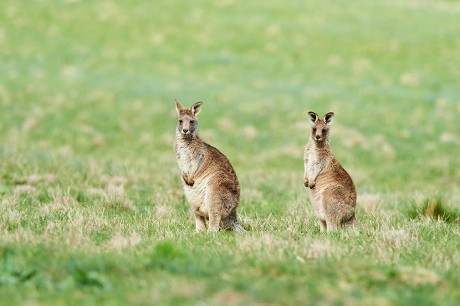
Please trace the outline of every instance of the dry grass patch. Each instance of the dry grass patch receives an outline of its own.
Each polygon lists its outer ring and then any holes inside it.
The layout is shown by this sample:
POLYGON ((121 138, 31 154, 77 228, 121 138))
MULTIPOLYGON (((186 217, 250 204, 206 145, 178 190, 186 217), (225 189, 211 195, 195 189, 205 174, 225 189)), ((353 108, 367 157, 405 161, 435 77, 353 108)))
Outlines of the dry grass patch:
POLYGON ((305 258, 310 260, 313 259, 328 257, 334 256, 338 256, 340 253, 339 254, 339 249, 337 247, 333 246, 331 242, 327 240, 312 240, 314 241, 309 241, 305 243, 305 248, 303 252, 301 253, 304 257, 305 258))
POLYGON ((244 252, 254 252, 269 251, 271 255, 278 254, 278 255, 282 254, 283 250, 288 247, 288 242, 280 239, 275 236, 271 234, 266 233, 261 236, 249 235, 243 238, 239 243, 239 248, 244 252))
POLYGON ((391 230, 383 231, 379 233, 379 237, 377 239, 382 243, 384 247, 395 249, 399 249, 403 247, 407 248, 411 246, 411 242, 416 241, 412 235, 405 230, 404 229, 401 229, 397 230, 391 230))
POLYGON ((375 194, 366 193, 362 194, 358 194, 357 201, 357 203, 358 207, 362 208, 366 213, 373 213, 381 209, 381 204, 384 199, 382 195, 380 194, 375 194))
POLYGON ((142 237, 137 232, 133 232, 128 235, 123 235, 122 233, 118 232, 113 235, 113 236, 111 240, 107 243, 107 248, 110 250, 123 250, 123 249, 136 247, 137 245, 141 243, 142 239, 142 237))
POLYGON ((14 188, 14 194, 19 195, 28 195, 35 194, 37 191, 38 190, 34 187, 30 185, 19 185, 14 188))
POLYGON ((244 294, 240 292, 232 291, 230 289, 226 289, 216 294, 210 299, 210 303, 213 305, 226 305, 230 306, 245 305, 249 305, 251 300, 244 294))

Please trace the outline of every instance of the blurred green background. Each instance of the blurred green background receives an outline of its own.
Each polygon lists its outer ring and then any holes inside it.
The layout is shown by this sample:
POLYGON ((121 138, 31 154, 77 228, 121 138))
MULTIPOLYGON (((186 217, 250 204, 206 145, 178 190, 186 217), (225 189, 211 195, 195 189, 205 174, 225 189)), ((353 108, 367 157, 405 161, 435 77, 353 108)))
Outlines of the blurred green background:
POLYGON ((30 151, 55 152, 64 151, 79 156, 155 160, 166 159, 174 129, 174 97, 186 104, 199 100, 206 102, 200 125, 204 138, 226 152, 240 169, 248 169, 257 162, 266 161, 258 167, 298 170, 302 147, 306 141, 308 130, 306 115, 308 110, 337 112, 332 143, 338 157, 365 182, 361 188, 376 190, 453 189, 459 174, 458 144, 459 112, 457 81, 460 76, 458 6, 456 2, 427 1, 358 1, 353 4, 335 1, 309 2, 302 1, 241 3, 231 1, 203 2, 57 1, 3 1, 1 13, 1 135, 3 147, 30 151))
MULTIPOLYGON (((460 146, 460 89, 460 3, 453 1, 329 1, 25 1, 1 0, 0 7, 0 194, 2 202, 0 244, 4 263, 16 256, 17 265, 36 271, 22 283, 18 277, 13 285, 3 285, 0 271, 0 291, 17 303, 31 300, 46 304, 58 289, 61 303, 127 303, 122 297, 97 301, 79 291, 79 284, 88 282, 111 292, 136 295, 150 287, 148 280, 158 278, 157 272, 143 271, 137 267, 99 269, 96 263, 110 261, 115 266, 164 254, 184 254, 174 248, 193 249, 206 242, 210 250, 205 256, 225 262, 224 253, 232 253, 244 271, 256 264, 243 253, 233 254, 234 245, 253 244, 268 232, 273 241, 290 241, 292 248, 306 249, 313 244, 299 245, 299 237, 319 237, 306 191, 303 186, 303 150, 309 135, 308 111, 336 113, 330 141, 334 154, 355 180, 359 196, 358 206, 367 236, 403 226, 405 208, 426 198, 440 197, 448 209, 459 210, 460 146), (249 238, 215 237, 210 241, 193 235, 193 222, 189 217, 172 146, 176 122, 175 97, 187 106, 196 101, 205 102, 199 117, 201 137, 227 155, 240 178, 242 193, 240 215, 251 233, 249 238), (121 279, 135 275, 133 288, 126 288, 121 279), (82 253, 87 266, 75 264, 82 253), (285 229, 298 221, 292 235, 285 229), (128 244, 112 248, 119 238, 128 244), (47 255, 55 249, 58 259, 47 255), (22 285, 31 290, 24 297, 22 285), (386 220, 387 228, 375 220, 386 220)), ((192 303, 190 298, 214 305, 224 301, 203 298, 229 287, 239 293, 236 303, 298 303, 310 298, 327 303, 340 302, 340 296, 322 300, 321 292, 295 286, 302 275, 291 274, 290 250, 281 244, 271 243, 280 249, 279 264, 290 267, 276 275, 291 277, 277 297, 270 294, 273 286, 270 281, 251 287, 262 271, 238 280, 213 288, 214 279, 203 272, 201 293, 176 300, 180 293, 159 294, 157 300, 141 293, 137 303, 192 303)), ((420 241, 407 265, 411 266, 428 248, 421 242, 427 240, 432 249, 440 249, 435 234, 429 238, 417 236, 420 241)), ((190 281, 186 277, 178 281, 175 273, 181 272, 181 260, 177 271, 170 274, 160 269, 165 283, 175 285, 190 281)), ((375 240, 360 237, 345 256, 363 256, 359 249, 375 240)), ((447 287, 460 283, 458 277, 446 276, 451 266, 436 270, 447 287)), ((363 290, 350 302, 372 303, 373 290, 363 290)), ((446 260, 458 263, 458 244, 453 244, 446 260)), ((458 239, 458 223, 445 229, 451 239, 458 239)), ((382 304, 398 302, 397 295, 383 293, 382 304)), ((427 301, 436 300, 436 289, 421 296, 427 301)), ((263 258, 266 250, 261 247, 248 257, 263 258)), ((368 250, 370 270, 378 254, 368 250)), ((333 237, 325 245, 340 243, 344 237, 333 237)), ((384 286, 391 292, 391 268, 384 286)), ((343 281, 340 275, 334 275, 321 281, 343 281)), ((445 304, 459 297, 445 292, 445 304)), ((417 302, 418 291, 404 302, 417 302)), ((23 275, 6 269, 3 275, 23 275)), ((332 254, 333 266, 341 263, 332 254)), ((187 266, 200 263, 189 258, 187 266)), ((226 273, 216 268, 219 277, 226 273)), ((400 265, 399 257, 391 265, 400 265)))

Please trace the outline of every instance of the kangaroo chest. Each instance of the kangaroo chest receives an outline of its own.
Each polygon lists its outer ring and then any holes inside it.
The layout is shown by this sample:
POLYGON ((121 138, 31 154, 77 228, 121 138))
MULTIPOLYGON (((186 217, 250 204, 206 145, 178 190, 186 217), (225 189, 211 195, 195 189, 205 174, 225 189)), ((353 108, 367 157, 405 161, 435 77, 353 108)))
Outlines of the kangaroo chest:
POLYGON ((308 174, 313 175, 319 172, 323 167, 325 163, 325 160, 315 151, 317 150, 309 149, 305 157, 307 161, 305 165, 305 169, 308 174))
MULTIPOLYGON (((310 148, 305 151, 305 159, 306 161, 305 166, 305 170, 308 180, 311 181, 316 177, 317 177, 324 165, 324 161, 315 149, 310 148)), ((325 216, 324 207, 320 204, 322 203, 321 185, 320 187, 316 179, 316 185, 315 189, 310 189, 310 199, 316 213, 321 220, 324 220, 325 216)))
POLYGON ((195 173, 203 162, 204 158, 204 154, 199 149, 195 148, 191 148, 186 144, 182 143, 178 143, 176 147, 176 156, 179 167, 183 173, 189 176, 194 175, 195 173))
POLYGON ((200 167, 203 163, 205 155, 200 149, 189 145, 186 143, 178 142, 175 147, 176 151, 176 156, 179 167, 182 173, 193 180, 193 186, 189 186, 184 181, 184 189, 185 195, 188 201, 193 208, 195 212, 200 212, 204 214, 207 212, 204 199, 208 185, 207 181, 195 176, 197 171, 199 171, 200 167))

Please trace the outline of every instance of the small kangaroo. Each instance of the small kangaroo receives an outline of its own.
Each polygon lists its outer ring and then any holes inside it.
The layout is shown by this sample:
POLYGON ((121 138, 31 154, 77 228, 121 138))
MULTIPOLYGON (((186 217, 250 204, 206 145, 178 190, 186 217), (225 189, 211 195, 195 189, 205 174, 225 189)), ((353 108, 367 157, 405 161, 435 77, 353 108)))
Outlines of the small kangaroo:
POLYGON ((356 193, 355 186, 350 176, 335 158, 329 146, 329 128, 331 124, 334 113, 330 112, 326 114, 322 121, 315 112, 309 112, 311 127, 311 132, 310 139, 305 148, 304 153, 304 186, 310 188, 311 201, 318 217, 321 232, 327 231, 328 232, 336 230, 340 227, 354 225, 355 221, 356 193))
POLYGON ((179 101, 175 100, 178 117, 174 147, 178 164, 181 172, 185 195, 194 213, 196 224, 196 232, 217 232, 219 228, 239 232, 245 232, 239 222, 236 211, 240 200, 240 185, 235 171, 226 156, 217 149, 200 139, 197 134, 198 122, 196 117, 200 111, 203 103, 198 101, 187 110, 179 101))

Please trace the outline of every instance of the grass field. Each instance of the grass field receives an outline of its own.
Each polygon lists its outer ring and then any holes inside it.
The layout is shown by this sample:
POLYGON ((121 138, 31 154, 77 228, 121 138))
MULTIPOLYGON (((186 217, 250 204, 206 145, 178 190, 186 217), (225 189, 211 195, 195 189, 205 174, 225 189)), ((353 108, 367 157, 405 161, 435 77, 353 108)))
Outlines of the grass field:
POLYGON ((453 1, 364 1, 77 1, 26 1, 4 0, 0 2, 0 305, 375 305, 458 305, 460 301, 460 88, 460 3, 453 1), (248 233, 241 235, 226 233, 203 235, 194 233, 194 222, 186 203, 172 146, 176 121, 175 97, 187 105, 199 100, 205 102, 199 117, 201 137, 224 152, 232 162, 241 183, 240 217, 248 233), (335 155, 352 176, 357 187, 359 228, 331 234, 320 234, 303 180, 303 149, 309 134, 307 111, 335 112, 331 143, 335 155))

